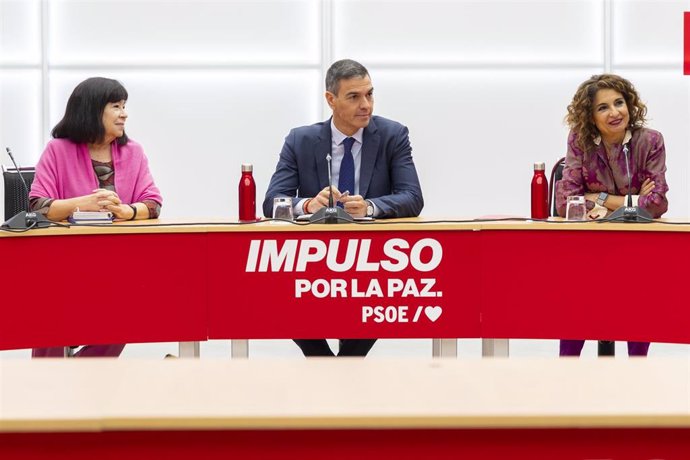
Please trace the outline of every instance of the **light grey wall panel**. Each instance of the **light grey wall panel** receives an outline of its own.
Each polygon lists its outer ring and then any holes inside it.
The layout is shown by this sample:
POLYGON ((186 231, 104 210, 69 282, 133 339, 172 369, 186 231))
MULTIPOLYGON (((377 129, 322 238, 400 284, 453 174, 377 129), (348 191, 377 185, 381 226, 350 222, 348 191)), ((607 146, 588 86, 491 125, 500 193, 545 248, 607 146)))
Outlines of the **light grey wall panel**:
POLYGON ((0 3, 0 65, 9 64, 39 64, 41 56, 41 27, 40 2, 36 0, 5 0, 0 3))
POLYGON ((294 64, 317 64, 320 56, 320 20, 318 2, 314 0, 290 1, 169 1, 55 0, 50 2, 50 64, 142 64, 149 65, 174 63, 183 65, 231 63, 294 64))
POLYGON ((617 0, 613 2, 612 15, 612 54, 614 66, 632 65, 649 67, 655 65, 674 65, 682 73, 683 47, 682 35, 683 25, 683 11, 690 11, 690 0, 617 0))
POLYGON ((39 70, 25 69, 0 69, 0 162, 8 164, 9 160, 5 152, 5 147, 9 146, 22 166, 30 166, 35 164, 43 148, 40 129, 41 111, 41 75, 39 70))
POLYGON ((397 119, 410 127, 414 158, 419 170, 426 202, 423 215, 429 217, 474 217, 487 214, 529 215, 529 195, 533 161, 546 161, 549 169, 566 151, 567 130, 563 121, 567 106, 580 82, 601 69, 589 69, 576 72, 569 70, 520 70, 487 72, 479 70, 414 71, 382 70, 372 69, 373 79, 376 90, 376 112, 397 119))
POLYGON ((485 1, 411 0, 396 1, 382 0, 346 0, 335 2, 333 18, 334 58, 351 57, 374 63, 408 63, 414 67, 428 63, 458 63, 512 65, 552 65, 556 63, 598 65, 603 59, 603 2, 594 0, 539 1, 489 0, 485 1))
MULTIPOLYGON (((5 151, 5 147, 10 147, 16 160, 20 166, 33 166, 38 158, 42 149, 40 122, 41 118, 41 84, 40 71, 29 69, 0 69, 0 163, 9 166, 13 165, 5 151)), ((0 199, 0 219, 4 221, 4 199, 0 199)), ((4 184, 0 178, 0 197, 4 197, 4 184)))

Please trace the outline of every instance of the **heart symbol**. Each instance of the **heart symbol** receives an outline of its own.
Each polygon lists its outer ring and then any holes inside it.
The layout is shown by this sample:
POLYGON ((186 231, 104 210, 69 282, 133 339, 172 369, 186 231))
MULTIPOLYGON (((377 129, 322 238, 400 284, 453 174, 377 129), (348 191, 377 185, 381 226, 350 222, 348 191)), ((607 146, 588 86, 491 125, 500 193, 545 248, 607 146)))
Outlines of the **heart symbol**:
POLYGON ((438 306, 433 307, 429 306, 426 306, 424 312, 428 319, 434 322, 441 316, 442 312, 442 307, 438 306))

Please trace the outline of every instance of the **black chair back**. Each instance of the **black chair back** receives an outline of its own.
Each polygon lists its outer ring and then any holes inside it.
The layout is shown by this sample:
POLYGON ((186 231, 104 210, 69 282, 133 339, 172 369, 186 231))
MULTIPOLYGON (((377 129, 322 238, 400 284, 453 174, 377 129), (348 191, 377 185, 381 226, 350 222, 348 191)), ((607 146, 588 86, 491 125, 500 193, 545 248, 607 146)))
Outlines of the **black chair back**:
POLYGON ((549 190, 548 194, 550 215, 553 216, 557 216, 556 205, 555 201, 556 183, 562 179, 563 171, 565 164, 565 156, 557 161, 552 169, 549 182, 549 190))
POLYGON ((35 168, 31 167, 22 167, 19 172, 14 168, 8 168, 3 165, 2 168, 4 184, 4 220, 6 221, 21 211, 27 211, 29 205, 28 192, 25 188, 20 178, 19 173, 23 177, 29 190, 34 179, 35 172, 35 168))

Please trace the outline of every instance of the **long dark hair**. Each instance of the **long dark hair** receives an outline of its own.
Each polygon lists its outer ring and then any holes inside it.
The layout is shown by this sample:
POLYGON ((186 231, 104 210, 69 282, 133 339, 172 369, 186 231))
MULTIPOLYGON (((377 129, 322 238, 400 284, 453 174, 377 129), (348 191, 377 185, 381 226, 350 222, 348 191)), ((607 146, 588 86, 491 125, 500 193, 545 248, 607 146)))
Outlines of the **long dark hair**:
MULTIPOLYGON (((127 91, 121 83, 116 80, 99 77, 94 77, 83 81, 74 89, 68 100, 63 118, 51 131, 51 135, 55 138, 65 138, 77 143, 97 143, 103 141, 105 135, 105 131, 102 120, 103 112, 107 104, 129 99, 127 91)), ((124 145, 129 141, 126 133, 117 139, 118 145, 124 145)))

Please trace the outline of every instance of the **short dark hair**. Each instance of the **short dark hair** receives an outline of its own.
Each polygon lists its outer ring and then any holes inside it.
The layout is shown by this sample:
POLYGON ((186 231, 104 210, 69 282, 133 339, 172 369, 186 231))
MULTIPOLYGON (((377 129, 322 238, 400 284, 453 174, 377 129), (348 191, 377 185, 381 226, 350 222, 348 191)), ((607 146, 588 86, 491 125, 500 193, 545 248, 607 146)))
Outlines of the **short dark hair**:
MULTIPOLYGON (((121 83, 116 80, 100 77, 94 77, 85 80, 76 86, 68 100, 63 118, 51 131, 51 135, 55 138, 65 138, 77 143, 94 143, 101 142, 105 136, 105 131, 102 121, 103 112, 107 104, 128 99, 128 92, 121 83)), ((117 139, 118 145, 124 145, 129 141, 126 133, 117 139)))
POLYGON ((326 75, 325 82, 326 90, 336 95, 338 93, 340 81, 343 80, 357 77, 362 78, 370 76, 367 70, 362 64, 350 59, 344 59, 334 62, 329 68, 326 75))

